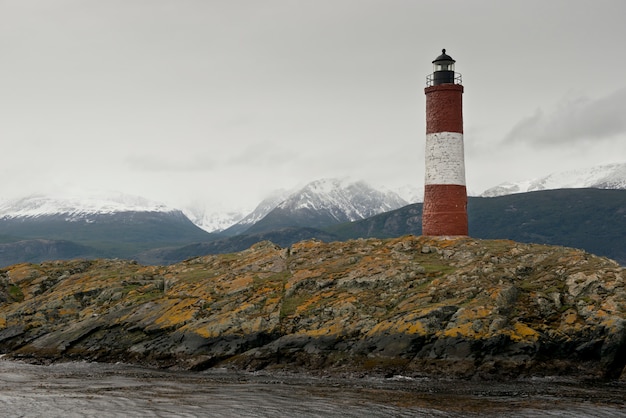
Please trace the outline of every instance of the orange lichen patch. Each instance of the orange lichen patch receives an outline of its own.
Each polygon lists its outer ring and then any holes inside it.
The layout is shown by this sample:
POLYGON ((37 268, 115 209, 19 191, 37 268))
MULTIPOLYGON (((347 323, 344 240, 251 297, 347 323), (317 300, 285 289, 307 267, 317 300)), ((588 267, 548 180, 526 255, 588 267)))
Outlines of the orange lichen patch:
POLYGON ((14 282, 18 282, 27 279, 31 279, 39 275, 39 271, 31 264, 25 263, 21 263, 23 264, 18 264, 11 267, 8 271, 9 278, 14 282))
POLYGON ((344 331, 344 327, 337 323, 335 323, 328 326, 321 327, 317 329, 307 330, 303 332, 303 334, 312 336, 317 337, 323 336, 340 335, 344 331))
POLYGON ((601 325, 608 329, 613 330, 618 330, 622 327, 621 322, 622 320, 617 318, 613 316, 612 316, 605 319, 601 322, 601 325))
POLYGON ((202 299, 206 301, 207 303, 215 300, 215 295, 211 293, 209 289, 205 288, 198 289, 194 288, 186 288, 183 287, 179 288, 175 288, 172 292, 171 288, 167 290, 165 297, 172 297, 176 298, 180 294, 192 296, 198 300, 202 299))
POLYGON ((599 318, 603 318, 608 317, 608 313, 601 309, 595 312, 595 316, 599 318))
POLYGON ((77 315, 78 313, 79 312, 75 309, 71 308, 62 308, 58 310, 58 314, 61 316, 68 315, 77 315))
MULTIPOLYGON (((243 334, 243 328, 250 327, 249 322, 251 318, 240 315, 237 315, 230 311, 213 315, 201 322, 191 322, 182 326, 179 330, 193 332, 205 338, 214 338, 226 335, 230 335, 234 334, 238 335, 243 334)), ((257 324, 261 324, 266 322, 259 321, 257 324)), ((252 316, 252 318, 257 318, 257 316, 252 316)))
POLYGON ((319 241, 313 240, 306 240, 308 241, 303 241, 293 244, 291 248, 293 253, 294 252, 305 250, 309 250, 319 246, 323 244, 319 241))
POLYGON ((193 322, 186 324, 180 328, 180 331, 187 332, 193 332, 205 338, 214 338, 228 334, 232 334, 232 332, 226 332, 232 328, 232 316, 229 314, 213 315, 209 321, 199 323, 197 322, 193 322))
POLYGON ((264 311, 270 312, 276 309, 281 301, 283 299, 280 297, 270 297, 272 298, 268 298, 265 300, 265 304, 264 311))
POLYGON ((210 330, 203 327, 186 327, 180 330, 190 331, 202 337, 207 339, 216 337, 220 334, 212 333, 210 330))
POLYGON ((258 317, 254 318, 247 322, 241 324, 241 331, 245 334, 253 333, 262 331, 267 328, 267 324, 268 320, 263 317, 258 317))
POLYGON ((154 323, 165 327, 179 325, 184 323, 192 319, 194 314, 197 310, 197 308, 193 306, 197 301, 196 299, 188 298, 189 299, 164 301, 163 305, 170 305, 170 307, 165 310, 165 313, 156 319, 154 323))
POLYGON ((258 312, 259 310, 256 305, 256 304, 248 302, 244 302, 234 309, 232 311, 233 314, 237 314, 241 313, 248 314, 246 313, 258 312))
POLYGON ((320 294, 314 294, 309 298, 304 300, 296 307, 295 314, 297 315, 301 315, 310 307, 319 303, 324 297, 320 294))
POLYGON ((476 307, 468 308, 464 309, 458 313, 457 318, 457 322, 470 321, 472 320, 488 318, 491 314, 492 310, 487 307, 483 306, 478 306, 476 307))
POLYGON ((576 310, 574 309, 569 309, 563 313, 562 318, 562 323, 566 324, 567 325, 572 325, 578 321, 578 314, 576 310))
POLYGON ((403 300, 396 306, 395 310, 399 312, 408 311, 412 311, 419 303, 420 299, 427 296, 427 292, 421 292, 423 293, 418 293, 410 296, 403 300))
POLYGON ((617 313, 624 310, 619 308, 619 306, 614 302, 616 301, 612 298, 607 298, 602 304, 601 302, 600 308, 604 311, 610 312, 613 313, 617 313))
POLYGON ((256 289, 255 294, 260 297, 261 296, 272 295, 279 291, 282 292, 283 288, 282 285, 280 286, 266 286, 260 287, 256 289))
POLYGON ((421 322, 416 317, 416 315, 410 315, 397 320, 386 320, 380 322, 370 329, 367 335, 369 336, 386 333, 404 333, 414 335, 426 335, 426 330, 421 322))
POLYGON ((322 271, 316 270, 300 269, 293 274, 287 281, 285 285, 285 290, 289 289, 297 283, 303 280, 311 278, 316 278, 320 276, 322 271))
POLYGON ((467 322, 460 325, 443 331, 442 335, 446 337, 460 337, 458 336, 466 337, 475 338, 480 335, 473 329, 473 322, 467 322))
POLYGON ((426 331, 422 323, 418 321, 414 322, 405 322, 400 324, 396 324, 394 331, 401 333, 412 335, 425 335, 426 331))
POLYGON ((232 293, 244 290, 252 285, 253 281, 253 277, 249 275, 244 276, 238 276, 230 280, 225 283, 226 288, 225 289, 225 293, 232 293))
POLYGON ((323 292, 321 293, 314 293, 309 297, 303 300, 297 307, 295 311, 296 315, 301 315, 325 301, 329 305, 336 305, 340 306, 355 302, 356 302, 356 298, 353 296, 347 296, 349 297, 333 300, 333 297, 336 296, 334 292, 323 292))
POLYGON ((95 306, 90 306, 78 312, 79 316, 81 319, 87 317, 97 316, 98 314, 96 311, 95 306))
POLYGON ((4 315, 0 315, 0 328, 5 328, 7 327, 7 323, 6 316, 4 315))
POLYGON ((537 341, 540 335, 538 332, 527 325, 519 322, 516 322, 513 326, 512 332, 510 336, 513 341, 537 341))

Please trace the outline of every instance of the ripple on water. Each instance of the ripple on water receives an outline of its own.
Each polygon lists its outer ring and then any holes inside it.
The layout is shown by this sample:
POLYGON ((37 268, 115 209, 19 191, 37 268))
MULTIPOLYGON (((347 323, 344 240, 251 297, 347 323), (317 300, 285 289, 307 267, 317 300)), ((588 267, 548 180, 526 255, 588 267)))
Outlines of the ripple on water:
POLYGON ((0 410, 3 417, 45 416, 50 417, 199 417, 273 417, 288 416, 311 417, 429 417, 502 416, 533 417, 540 416, 571 417, 626 416, 626 384, 585 384, 564 380, 545 379, 523 380, 506 383, 495 383, 406 378, 399 376, 389 379, 364 378, 360 379, 318 378, 305 376, 217 371, 198 373, 144 369, 136 366, 86 363, 61 363, 48 366, 32 365, 11 361, 0 361, 0 410))

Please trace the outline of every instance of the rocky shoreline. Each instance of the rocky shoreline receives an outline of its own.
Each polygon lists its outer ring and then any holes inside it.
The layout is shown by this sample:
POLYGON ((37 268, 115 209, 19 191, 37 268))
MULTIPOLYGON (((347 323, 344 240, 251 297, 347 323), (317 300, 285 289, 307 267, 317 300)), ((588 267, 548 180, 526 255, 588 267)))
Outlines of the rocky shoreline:
POLYGON ((0 271, 0 352, 7 357, 39 362, 68 360, 119 361, 195 371, 220 366, 248 370, 304 371, 315 374, 438 376, 481 379, 553 375, 598 379, 626 379, 626 290, 624 269, 613 261, 570 248, 461 237, 439 238, 409 236, 385 240, 374 239, 329 243, 308 240, 284 249, 266 241, 240 253, 199 257, 168 267, 143 266, 128 260, 79 260, 15 265, 0 271))

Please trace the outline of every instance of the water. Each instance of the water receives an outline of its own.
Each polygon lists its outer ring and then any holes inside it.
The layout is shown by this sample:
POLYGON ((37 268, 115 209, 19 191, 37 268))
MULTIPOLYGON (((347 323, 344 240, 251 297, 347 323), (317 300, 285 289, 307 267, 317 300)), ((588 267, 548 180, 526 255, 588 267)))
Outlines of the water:
POLYGON ((268 373, 248 373, 219 370, 198 373, 155 370, 120 364, 62 363, 45 366, 0 360, 0 416, 5 417, 299 417, 463 417, 471 416, 508 417, 626 417, 626 383, 582 383, 560 379, 532 379, 503 383, 492 383, 431 379, 410 379, 399 376, 390 379, 376 378, 330 378, 268 373))

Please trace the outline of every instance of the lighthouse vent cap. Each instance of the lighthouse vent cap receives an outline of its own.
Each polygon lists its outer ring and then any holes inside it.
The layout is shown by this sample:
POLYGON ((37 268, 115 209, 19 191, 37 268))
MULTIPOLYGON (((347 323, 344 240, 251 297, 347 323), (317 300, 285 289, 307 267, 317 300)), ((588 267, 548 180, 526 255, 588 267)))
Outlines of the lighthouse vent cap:
POLYGON ((433 64, 440 63, 445 63, 443 62, 450 63, 454 63, 456 62, 453 58, 446 54, 446 49, 442 49, 442 54, 439 56, 433 61, 432 62, 433 64))

